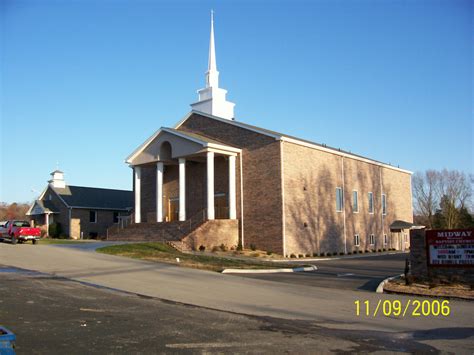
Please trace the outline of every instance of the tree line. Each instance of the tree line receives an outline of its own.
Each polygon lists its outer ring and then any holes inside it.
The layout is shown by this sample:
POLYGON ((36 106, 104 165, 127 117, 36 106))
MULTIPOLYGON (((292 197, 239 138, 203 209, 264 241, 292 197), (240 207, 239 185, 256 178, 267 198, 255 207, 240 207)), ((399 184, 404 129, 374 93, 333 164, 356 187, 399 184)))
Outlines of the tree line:
POLYGON ((440 171, 436 170, 430 170, 415 173, 412 178, 413 201, 414 207, 414 220, 415 224, 420 224, 433 229, 474 228, 472 191, 472 187, 474 183, 474 175, 454 170, 447 170, 445 169, 440 171))
POLYGON ((30 205, 26 203, 13 203, 9 204, 4 202, 0 202, 0 221, 12 220, 17 219, 25 219, 26 217, 26 213, 29 209, 30 205))

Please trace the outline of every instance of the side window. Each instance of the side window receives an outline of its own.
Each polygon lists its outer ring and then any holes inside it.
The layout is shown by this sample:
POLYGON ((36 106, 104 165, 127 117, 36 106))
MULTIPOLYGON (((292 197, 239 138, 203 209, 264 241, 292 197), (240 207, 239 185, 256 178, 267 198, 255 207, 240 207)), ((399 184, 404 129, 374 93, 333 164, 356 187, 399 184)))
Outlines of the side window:
POLYGON ((97 223, 97 211, 90 211, 89 222, 92 223, 97 223))
POLYGON ((336 189, 336 211, 338 212, 342 212, 343 206, 343 192, 342 188, 338 187, 336 189))
POLYGON ((368 194, 368 212, 370 213, 374 213, 373 202, 373 194, 374 193, 370 192, 368 194))
POLYGON ((119 222, 119 218, 117 217, 119 217, 119 213, 117 212, 113 212, 113 223, 117 223, 119 222))
POLYGON ((384 245, 387 245, 388 241, 387 236, 387 234, 384 234, 384 245))
POLYGON ((355 234, 354 237, 354 245, 356 246, 360 246, 360 239, 358 234, 355 234))
POLYGON ((374 245, 375 243, 375 239, 374 234, 371 234, 369 238, 369 243, 370 245, 374 245))
POLYGON ((354 190, 352 196, 352 204, 353 212, 357 213, 359 212, 358 201, 358 191, 354 190))
POLYGON ((386 195, 384 194, 382 194, 382 214, 385 215, 386 215, 386 195))

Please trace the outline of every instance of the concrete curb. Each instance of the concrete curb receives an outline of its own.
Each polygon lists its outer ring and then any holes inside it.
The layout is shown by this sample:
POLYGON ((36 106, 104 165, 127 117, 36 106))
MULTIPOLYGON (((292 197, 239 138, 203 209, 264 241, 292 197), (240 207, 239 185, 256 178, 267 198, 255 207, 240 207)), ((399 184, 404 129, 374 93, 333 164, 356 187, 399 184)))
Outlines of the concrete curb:
POLYGON ((306 272, 318 270, 317 266, 313 265, 312 266, 306 267, 289 268, 271 269, 225 269, 221 272, 224 273, 276 273, 287 273, 302 272, 306 272))
POLYGON ((388 282, 396 278, 398 278, 404 276, 404 274, 400 274, 400 275, 393 276, 385 279, 379 284, 376 290, 376 293, 384 293, 384 285, 388 282))

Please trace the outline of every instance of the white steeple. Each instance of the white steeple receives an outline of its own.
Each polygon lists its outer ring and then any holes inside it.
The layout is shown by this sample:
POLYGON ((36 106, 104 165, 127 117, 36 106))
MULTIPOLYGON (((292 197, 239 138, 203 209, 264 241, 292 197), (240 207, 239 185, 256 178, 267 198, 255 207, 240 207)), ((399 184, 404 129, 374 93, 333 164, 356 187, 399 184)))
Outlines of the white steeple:
POLYGON ((218 82, 219 73, 217 70, 214 35, 214 20, 213 11, 211 11, 211 20, 210 43, 209 48, 208 69, 206 73, 206 87, 202 89, 198 90, 199 98, 198 102, 191 104, 192 109, 198 111, 220 117, 233 120, 234 118, 234 108, 235 104, 226 100, 226 95, 227 91, 219 87, 218 82))
POLYGON ((57 169, 51 173, 52 179, 48 181, 51 186, 55 188, 65 188, 66 186, 66 184, 64 178, 64 173, 61 171, 57 169))

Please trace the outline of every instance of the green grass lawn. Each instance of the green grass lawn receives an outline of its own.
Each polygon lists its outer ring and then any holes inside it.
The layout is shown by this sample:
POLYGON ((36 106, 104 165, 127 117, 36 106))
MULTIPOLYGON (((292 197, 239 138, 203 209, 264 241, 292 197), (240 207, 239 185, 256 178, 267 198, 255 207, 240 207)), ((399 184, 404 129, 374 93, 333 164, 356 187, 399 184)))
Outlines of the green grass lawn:
POLYGON ((182 253, 164 243, 156 242, 149 242, 147 243, 138 243, 118 245, 104 247, 97 249, 97 252, 153 261, 171 263, 176 265, 220 272, 224 269, 229 268, 255 269, 270 268, 292 267, 292 265, 284 264, 278 264, 271 262, 234 259, 221 256, 213 256, 182 253), (176 257, 180 259, 179 264, 176 260, 176 257))
POLYGON ((77 244, 89 242, 87 241, 82 240, 66 239, 61 239, 45 238, 41 238, 38 243, 41 245, 58 244, 77 244))

